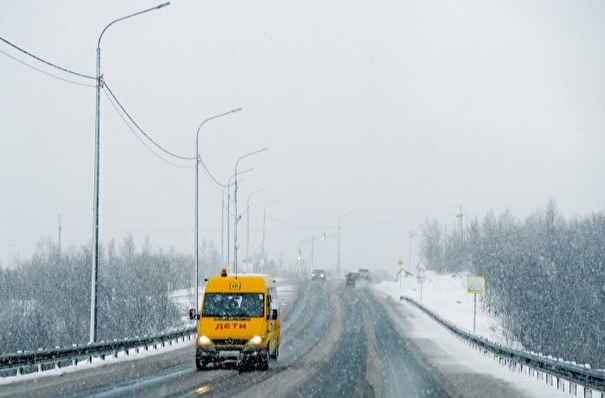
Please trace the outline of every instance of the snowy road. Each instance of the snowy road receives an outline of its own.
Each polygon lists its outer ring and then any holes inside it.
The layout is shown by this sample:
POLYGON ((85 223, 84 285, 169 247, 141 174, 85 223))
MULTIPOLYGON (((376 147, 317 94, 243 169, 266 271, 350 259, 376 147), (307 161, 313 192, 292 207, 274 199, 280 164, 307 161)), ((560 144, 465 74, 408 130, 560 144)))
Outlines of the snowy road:
POLYGON ((125 361, 75 372, 67 372, 59 376, 50 375, 8 385, 0 385, 0 397, 12 396, 113 397, 119 396, 142 397, 303 397, 511 397, 535 396, 491 374, 473 372, 472 368, 457 365, 454 358, 427 331, 440 327, 421 314, 398 304, 394 304, 364 288, 345 288, 343 281, 304 282, 298 286, 297 295, 290 287, 280 293, 283 302, 282 346, 279 361, 272 361, 268 372, 242 372, 232 368, 219 368, 202 371, 195 371, 193 344, 145 358, 125 361))

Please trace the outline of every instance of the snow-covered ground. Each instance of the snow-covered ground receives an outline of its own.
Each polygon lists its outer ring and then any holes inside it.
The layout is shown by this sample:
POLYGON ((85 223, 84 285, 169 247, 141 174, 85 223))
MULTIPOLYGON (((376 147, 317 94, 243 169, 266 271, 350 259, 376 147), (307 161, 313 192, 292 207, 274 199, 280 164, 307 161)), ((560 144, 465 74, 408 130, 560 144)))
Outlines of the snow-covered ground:
MULTIPOLYGON (((407 296, 443 317, 445 319, 468 331, 473 333, 474 304, 475 296, 467 292, 467 277, 470 273, 458 273, 442 275, 426 270, 426 278, 424 283, 420 284, 415 277, 407 276, 398 281, 385 281, 368 285, 380 295, 390 296, 398 301, 401 296, 407 296)), ((503 328, 500 320, 485 312, 482 303, 483 295, 477 295, 476 302, 475 334, 486 338, 492 341, 517 349, 522 348, 513 341, 503 328)))
MULTIPOLYGON (((409 297, 461 328, 473 333, 474 303, 475 296, 467 292, 467 273, 440 275, 427 270, 425 282, 421 286, 415 277, 408 276, 400 281, 385 281, 368 285, 376 294, 391 298, 401 306, 405 306, 416 315, 414 319, 413 330, 407 332, 412 336, 420 336, 424 339, 430 339, 431 343, 438 347, 443 356, 442 366, 453 368, 462 375, 466 372, 488 375, 499 380, 504 384, 513 386, 518 390, 519 396, 542 397, 570 396, 566 385, 566 392, 556 390, 553 386, 547 385, 544 379, 539 379, 520 373, 515 372, 500 364, 494 359, 485 355, 465 344, 414 306, 400 299, 401 295, 409 297)), ((499 320, 483 310, 481 296, 477 295, 475 334, 506 346, 521 349, 520 345, 510 339, 499 320)), ((485 391, 483 396, 500 396, 493 392, 485 391)))
MULTIPOLYGON (((542 397, 570 396, 547 385, 544 381, 511 371, 493 359, 482 354, 466 345, 413 306, 400 300, 400 296, 408 296, 458 326, 471 332, 473 331, 473 305, 474 295, 468 294, 466 288, 466 273, 441 275, 426 271, 426 280, 422 285, 422 299, 420 286, 415 277, 404 278, 400 281, 385 281, 368 285, 376 294, 391 298, 400 305, 407 306, 419 316, 414 318, 413 331, 407 331, 413 335, 421 335, 423 339, 429 339, 436 346, 454 360, 451 365, 463 373, 465 369, 472 369, 499 379, 504 383, 516 386, 520 392, 519 396, 542 397)), ((140 354, 125 355, 121 353, 118 358, 108 358, 104 361, 99 360, 92 363, 82 362, 78 365, 34 374, 11 377, 0 379, 0 385, 6 384, 23 380, 71 372, 96 366, 102 366, 115 361, 130 360, 175 349, 192 342, 187 340, 157 350, 147 351, 142 350, 140 354)), ((477 299, 476 326, 475 334, 509 346, 511 343, 499 320, 483 311, 480 295, 477 299)), ((191 290, 175 292, 174 297, 181 305, 184 311, 188 310, 193 302, 191 290)), ((283 285, 278 288, 281 299, 295 296, 295 285, 283 285)), ((486 392, 485 396, 493 396, 486 392)))
MULTIPOLYGON (((8 377, 0 377, 0 386, 26 380, 33 380, 42 377, 62 375, 80 370, 109 365, 118 361, 136 360, 150 356, 160 354, 194 344, 192 340, 186 339, 171 342, 164 347, 159 346, 148 350, 142 349, 137 352, 132 349, 129 355, 123 352, 118 353, 117 357, 112 356, 108 356, 103 359, 95 357, 92 363, 87 361, 80 361, 76 366, 67 366, 46 371, 8 377)), ((193 322, 189 321, 188 314, 189 309, 195 307, 194 302, 194 293, 192 288, 174 291, 171 298, 177 303, 183 314, 183 327, 194 326, 193 322)), ((280 296, 287 300, 292 301, 291 297, 296 295, 295 286, 283 283, 280 278, 276 278, 277 282, 282 284, 278 287, 278 292, 280 296)), ((201 286, 198 293, 201 296, 205 290, 201 286)))

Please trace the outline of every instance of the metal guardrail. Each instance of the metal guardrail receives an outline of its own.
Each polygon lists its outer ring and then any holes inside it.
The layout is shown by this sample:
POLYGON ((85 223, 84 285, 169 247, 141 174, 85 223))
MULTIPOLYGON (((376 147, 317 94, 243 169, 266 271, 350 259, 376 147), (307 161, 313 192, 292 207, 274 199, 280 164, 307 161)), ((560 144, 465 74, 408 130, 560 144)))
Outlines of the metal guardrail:
POLYGON ((573 392, 579 386, 584 387, 584 397, 591 397, 596 392, 601 398, 605 398, 605 371, 596 370, 573 364, 552 359, 522 351, 511 349, 465 331, 409 297, 401 296, 399 300, 404 300, 414 305, 429 315, 455 335, 480 349, 495 355, 508 363, 527 367, 554 377, 550 382, 556 388, 561 389, 561 379, 567 381, 569 386, 567 392, 573 392))
POLYGON ((129 353, 130 350, 148 349, 152 347, 165 346, 175 341, 190 339, 197 329, 189 328, 153 336, 146 336, 108 342, 102 342, 51 349, 42 349, 35 351, 28 351, 11 354, 0 355, 0 376, 5 377, 19 374, 36 372, 65 366, 76 365, 79 361, 84 360, 91 362, 97 357, 103 360, 108 356, 116 356, 121 352, 129 353))
MULTIPOLYGON (((35 372, 60 367, 74 365, 81 360, 93 361, 94 356, 104 360, 106 356, 116 356, 121 352, 127 352, 144 348, 163 346, 174 341, 190 339, 196 330, 195 326, 177 331, 153 336, 148 336, 76 346, 0 355, 0 376, 4 377, 18 374, 35 372)), ((454 334, 471 344, 504 360, 508 363, 527 367, 557 378, 556 388, 559 384, 559 379, 566 380, 569 384, 569 390, 573 389, 573 385, 585 387, 584 397, 592 396, 593 392, 605 398, 605 372, 551 359, 523 351, 511 349, 472 334, 463 330, 417 302, 409 297, 402 296, 399 298, 414 305, 426 313, 454 334)))
POLYGON ((116 356, 121 352, 129 353, 130 350, 147 349, 151 346, 164 346, 169 342, 187 339, 191 340, 196 331, 197 326, 153 336, 136 337, 136 338, 95 343, 50 349, 44 349, 7 354, 0 354, 0 377, 14 376, 20 374, 33 373, 46 370, 74 365, 83 360, 91 362, 97 357, 103 360, 108 356, 116 356))

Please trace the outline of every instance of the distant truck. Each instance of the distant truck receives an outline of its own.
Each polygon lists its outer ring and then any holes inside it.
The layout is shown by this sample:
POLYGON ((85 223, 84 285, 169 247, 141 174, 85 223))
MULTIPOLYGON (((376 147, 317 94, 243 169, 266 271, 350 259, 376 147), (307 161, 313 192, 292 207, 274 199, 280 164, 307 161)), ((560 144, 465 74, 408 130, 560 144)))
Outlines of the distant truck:
POLYGON ((361 279, 369 282, 373 281, 373 276, 371 272, 367 269, 359 269, 358 271, 361 279))
POLYGON ((211 363, 233 362, 244 368, 268 369, 270 358, 277 359, 279 355, 281 320, 278 309, 278 300, 276 282, 269 275, 228 275, 224 269, 219 276, 210 277, 206 285, 199 312, 194 309, 190 309, 190 318, 198 320, 195 363, 198 370, 204 369, 211 363))
POLYGON ((358 272, 348 272, 345 276, 345 285, 348 286, 355 286, 356 282, 360 277, 360 276, 358 272))

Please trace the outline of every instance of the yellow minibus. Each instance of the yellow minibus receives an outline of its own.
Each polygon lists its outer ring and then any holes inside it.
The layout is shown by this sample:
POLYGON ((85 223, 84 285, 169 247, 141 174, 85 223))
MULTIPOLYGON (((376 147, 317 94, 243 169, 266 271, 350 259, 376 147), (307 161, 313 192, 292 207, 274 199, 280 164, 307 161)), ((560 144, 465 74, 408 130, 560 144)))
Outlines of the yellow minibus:
POLYGON ((208 279, 204 292, 199 312, 194 309, 190 309, 190 318, 198 320, 195 363, 198 370, 205 369, 210 363, 234 362, 243 367, 265 370, 269 369, 269 358, 277 359, 279 352, 281 327, 276 284, 275 280, 267 275, 230 275, 223 269, 220 276, 215 276, 208 279))

